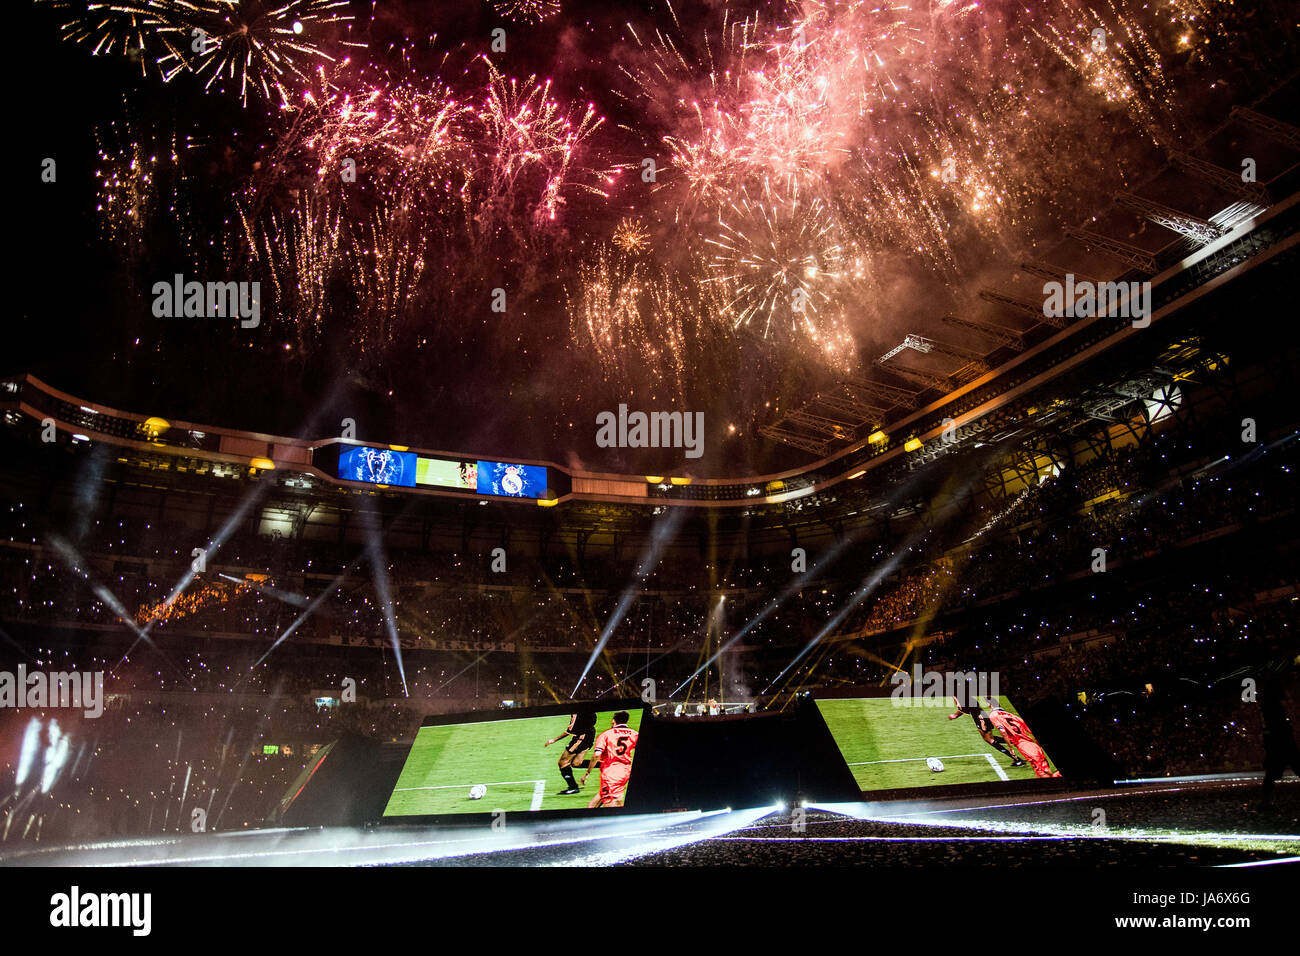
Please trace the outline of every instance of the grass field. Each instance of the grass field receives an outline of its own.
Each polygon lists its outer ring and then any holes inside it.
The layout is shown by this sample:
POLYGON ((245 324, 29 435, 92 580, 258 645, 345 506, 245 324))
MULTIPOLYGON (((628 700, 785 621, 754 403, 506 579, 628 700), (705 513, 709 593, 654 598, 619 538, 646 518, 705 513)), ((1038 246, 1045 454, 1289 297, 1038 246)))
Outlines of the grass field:
MULTIPOLYGON (((1012 768, 1008 758, 985 743, 969 716, 947 721, 952 706, 898 706, 892 697, 816 701, 818 708, 862 790, 880 790, 1035 778, 1031 765, 1012 768), (924 761, 931 756, 939 758, 946 769, 933 773, 924 761)), ((1017 713, 1006 697, 999 697, 1000 707, 1012 713, 1017 713)))
MULTIPOLYGON (((598 776, 594 769, 580 795, 558 796, 567 786, 556 767, 568 737, 547 748, 544 742, 559 735, 568 727, 568 715, 549 716, 424 727, 420 729, 384 813, 385 817, 475 812, 486 813, 499 809, 509 812, 585 808, 598 790, 598 776), (488 793, 480 800, 470 800, 469 791, 476 784, 485 784, 488 793)), ((598 734, 610 728, 613 711, 599 712, 596 727, 598 734)), ((641 711, 630 711, 629 727, 639 729, 641 711)), ((586 768, 574 767, 575 779, 581 780, 586 768)))

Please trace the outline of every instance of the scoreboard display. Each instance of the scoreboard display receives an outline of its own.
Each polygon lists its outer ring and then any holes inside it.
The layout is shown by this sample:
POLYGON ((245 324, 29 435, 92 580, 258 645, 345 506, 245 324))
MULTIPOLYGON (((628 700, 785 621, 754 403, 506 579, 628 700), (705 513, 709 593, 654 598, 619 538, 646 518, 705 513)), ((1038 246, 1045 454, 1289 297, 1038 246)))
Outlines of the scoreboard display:
MULTIPOLYGON (((433 457, 383 446, 330 446, 338 449, 335 473, 342 480, 398 487, 420 487, 441 488, 495 496, 540 499, 546 498, 552 477, 551 470, 544 466, 502 461, 433 457)), ((317 459, 327 458, 328 449, 317 449, 317 459)), ((330 469, 327 460, 319 462, 327 473, 330 469)))

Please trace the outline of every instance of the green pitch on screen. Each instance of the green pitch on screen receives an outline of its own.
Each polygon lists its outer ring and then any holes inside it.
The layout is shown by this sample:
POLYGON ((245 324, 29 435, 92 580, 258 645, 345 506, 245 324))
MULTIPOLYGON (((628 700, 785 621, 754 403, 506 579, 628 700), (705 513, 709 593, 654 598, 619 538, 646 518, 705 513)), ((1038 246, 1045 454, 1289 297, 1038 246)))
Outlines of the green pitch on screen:
MULTIPOLYGON (((937 701, 943 706, 898 706, 894 697, 818 700, 818 708, 861 790, 879 790, 1001 781, 996 765, 1008 780, 1035 779, 1032 766, 1010 767, 1010 759, 985 743, 969 715, 949 721, 946 716, 955 709, 950 702, 937 701), (946 769, 936 774, 925 765, 927 757, 938 757, 946 769)), ((1005 696, 997 698, 1001 707, 1011 713, 1019 715, 1005 696)))
MULTIPOLYGON (((560 735, 568 727, 568 714, 552 716, 421 727, 388 803, 384 817, 460 813, 487 813, 500 809, 508 812, 585 808, 598 791, 598 773, 594 769, 579 795, 560 796, 557 792, 567 787, 556 765, 570 737, 545 748, 546 741, 560 735), (486 795, 480 800, 469 799, 470 788, 479 784, 486 785, 486 795)), ((609 729, 614 711, 599 711, 595 729, 598 735, 609 729)), ((638 731, 642 712, 630 711, 629 727, 638 731)), ((574 767, 575 778, 580 781, 587 768, 574 767)))

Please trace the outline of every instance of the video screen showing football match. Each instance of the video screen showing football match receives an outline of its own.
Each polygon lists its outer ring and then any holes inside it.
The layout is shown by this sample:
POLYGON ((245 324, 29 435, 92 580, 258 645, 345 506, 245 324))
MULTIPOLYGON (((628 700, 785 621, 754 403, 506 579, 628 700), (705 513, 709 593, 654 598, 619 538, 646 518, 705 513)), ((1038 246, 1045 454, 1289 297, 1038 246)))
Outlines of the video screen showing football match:
POLYGON ((817 707, 861 790, 873 791, 1060 777, 1059 772, 1025 720, 1006 696, 979 696, 961 704, 954 699, 901 698, 891 696, 817 700, 817 707))
POLYGON ((590 710, 520 718, 425 725, 420 728, 384 812, 384 818, 476 813, 596 809, 623 806, 630 788, 642 713, 641 709, 590 710))

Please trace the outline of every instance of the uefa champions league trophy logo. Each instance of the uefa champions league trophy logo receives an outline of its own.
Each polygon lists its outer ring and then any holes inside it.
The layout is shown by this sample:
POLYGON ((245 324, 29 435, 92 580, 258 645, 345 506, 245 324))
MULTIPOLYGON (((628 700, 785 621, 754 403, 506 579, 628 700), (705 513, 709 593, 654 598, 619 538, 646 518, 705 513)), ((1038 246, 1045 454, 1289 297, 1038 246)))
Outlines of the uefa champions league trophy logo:
POLYGON ((387 484, 398 484, 400 479, 401 462, 392 452, 386 449, 366 449, 364 461, 366 472, 365 480, 376 483, 387 484))

